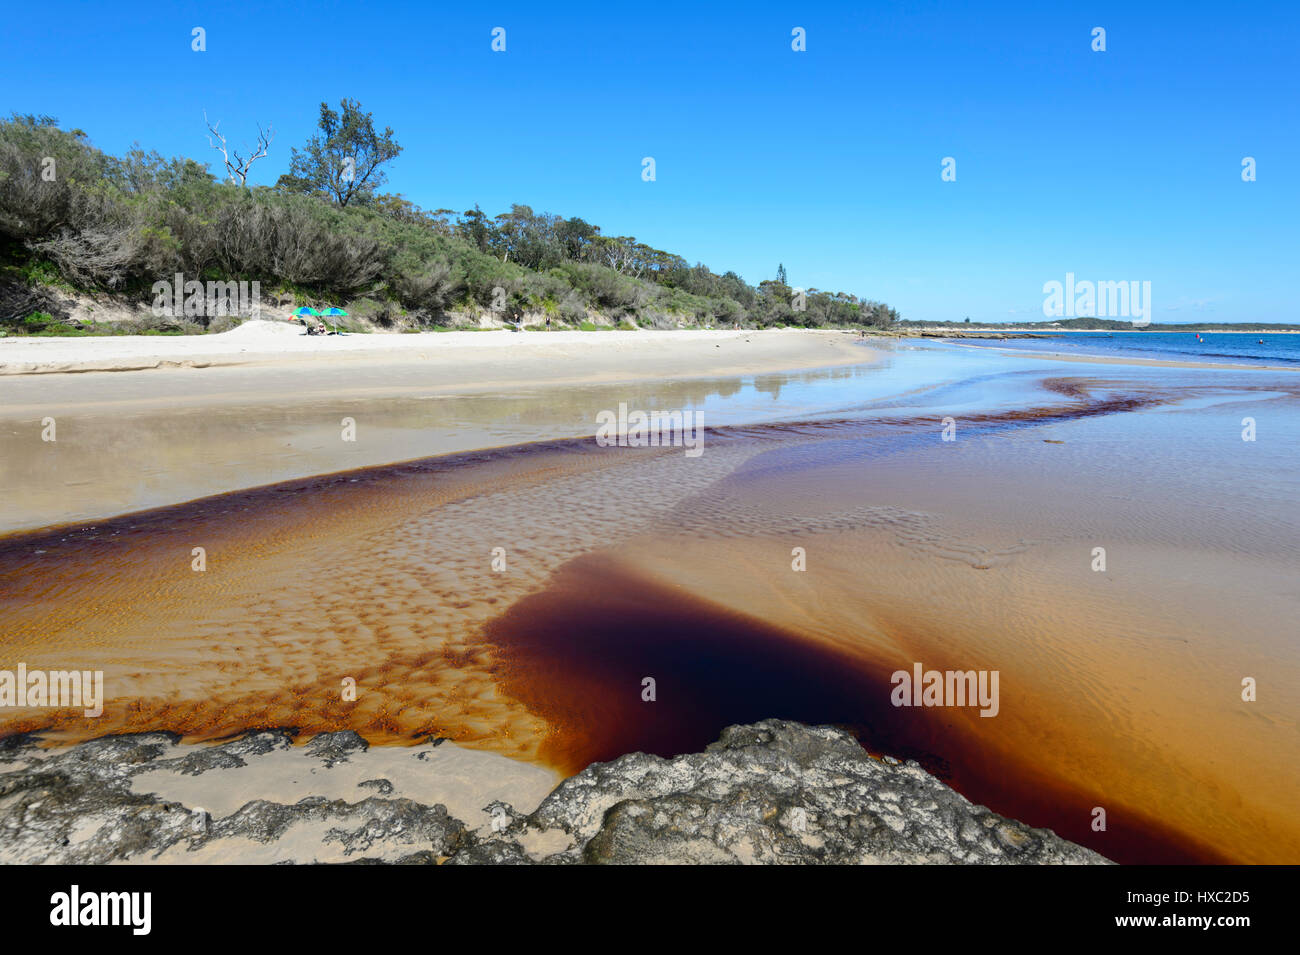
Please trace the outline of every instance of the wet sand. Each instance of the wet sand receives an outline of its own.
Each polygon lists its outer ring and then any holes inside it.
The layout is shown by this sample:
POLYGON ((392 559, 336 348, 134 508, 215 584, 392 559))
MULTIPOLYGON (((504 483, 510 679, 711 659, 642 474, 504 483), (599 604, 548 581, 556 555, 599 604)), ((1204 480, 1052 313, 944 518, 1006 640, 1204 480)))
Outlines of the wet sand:
POLYGON ((95 720, 42 711, 10 711, 9 732, 61 725, 70 738, 166 726, 193 739, 214 739, 251 727, 294 726, 310 732, 354 727, 379 743, 429 734, 484 744, 510 755, 533 759, 545 732, 541 721, 501 693, 492 674, 493 652, 481 639, 480 626, 525 594, 538 590, 565 561, 617 541, 724 474, 736 455, 714 454, 689 476, 676 471, 681 449, 610 455, 587 439, 463 455, 240 492, 73 529, 0 538, 0 617, 4 622, 3 659, 49 669, 105 669, 109 695, 123 702, 95 720), (345 676, 357 680, 358 700, 345 703, 340 687, 345 676), (505 548, 506 571, 491 568, 495 547, 505 548), (206 571, 193 571, 194 547, 205 549, 206 571), (629 513, 627 494, 650 505, 642 514, 629 513))
POLYGON ((46 730, 62 742, 134 729, 173 729, 195 742, 254 727, 355 728, 373 742, 406 743, 430 734, 567 772, 635 748, 670 754, 700 748, 725 724, 771 716, 848 725, 871 751, 915 757, 974 800, 1087 845, 1118 861, 1289 861, 1300 859, 1296 618, 1297 527, 1290 481, 1297 387, 1289 378, 1123 377, 1055 375, 1013 380, 1007 408, 997 382, 935 388, 848 418, 711 429, 706 454, 690 460, 677 449, 600 449, 584 438, 464 454, 244 491, 81 527, 0 538, 0 667, 103 668, 110 704, 98 720, 47 710, 7 711, 3 731, 46 730), (919 660, 928 668, 999 669, 1002 710, 991 720, 964 709, 892 708, 887 674, 919 660), (961 411, 957 442, 938 439, 944 408, 993 407, 961 411), (1254 414, 1268 440, 1245 446, 1237 420, 1254 414), (1241 676, 1260 679, 1259 702, 1240 702, 1241 676), (1108 548, 1108 572, 1091 570, 1093 547, 1108 548), (791 571, 792 547, 807 549, 808 571, 791 571), (1107 832, 1090 829, 1094 806, 1108 810, 1107 832), (342 678, 357 679, 357 702, 342 700, 342 678), (194 546, 206 548, 207 571, 190 569, 194 546), (658 680, 656 702, 641 700, 645 676, 658 680), (507 569, 492 569, 493 548, 505 547, 507 569))
MULTIPOLYGON (((838 448, 776 449, 754 458, 650 537, 568 566, 547 592, 513 607, 489 632, 507 651, 505 687, 566 730, 553 736, 547 756, 565 766, 632 749, 681 753, 703 744, 698 725, 746 721, 764 709, 795 719, 841 723, 873 750, 914 757, 967 795, 1125 862, 1294 861, 1300 854, 1300 747, 1296 738, 1300 665, 1294 634, 1297 525, 1282 450, 1268 467, 1250 464, 1256 485, 1236 488, 1224 452, 1238 449, 1201 425, 1221 420, 1222 408, 1210 404, 1186 430, 1143 434, 1102 409, 1148 405, 1153 416, 1169 414, 1165 399, 1149 393, 1110 396, 1073 409, 993 417, 984 435, 961 444, 872 448, 870 428, 838 448), (1002 710, 991 720, 961 709, 895 709, 889 705, 889 673, 918 661, 933 669, 998 669, 1002 679, 1002 710), (1104 445, 1113 455, 1144 439, 1164 443, 1118 483, 1108 479, 1104 445), (1270 699, 1245 704, 1239 696, 1243 675, 1270 685, 1270 699), (1211 499, 1197 469, 1211 460, 1224 468, 1211 499), (659 700, 649 705, 637 695, 643 675, 659 679, 659 700), (1091 567, 1094 546, 1106 546, 1111 564, 1104 573, 1091 567), (791 571, 791 546, 807 549, 808 571, 791 571), (1107 811, 1107 831, 1091 830, 1095 806, 1107 811)), ((1294 414, 1295 393, 1281 400, 1262 390, 1258 415, 1294 414)))
MULTIPOLYGON (((103 518, 265 484, 446 453, 596 433, 595 413, 625 400, 637 407, 713 407, 712 399, 739 391, 744 376, 760 380, 779 371, 869 365, 880 356, 842 332, 775 331, 762 333, 684 332, 515 333, 501 332, 357 336, 363 343, 376 338, 393 353, 380 358, 365 350, 346 360, 310 353, 243 365, 66 374, 0 374, 0 483, 11 491, 0 500, 0 533, 103 518), (47 419, 55 424, 55 441, 43 441, 47 419)), ((63 340, 35 339, 25 342, 0 339, 0 363, 24 353, 15 349, 64 346, 63 340)), ((143 338, 142 349, 172 342, 195 348, 225 335, 189 339, 143 338)), ((95 348, 135 339, 75 339, 76 355, 95 355, 95 348)))
POLYGON ((998 350, 1001 354, 1011 357, 1027 358, 1094 365, 1122 365, 1144 367, 1158 367, 1182 369, 1219 369, 1288 372, 1294 370, 1286 365, 1257 363, 1209 362, 1152 358, 1147 356, 1135 357, 1108 355, 1070 355, 1061 353, 1040 351, 1028 352, 1007 348, 998 350))

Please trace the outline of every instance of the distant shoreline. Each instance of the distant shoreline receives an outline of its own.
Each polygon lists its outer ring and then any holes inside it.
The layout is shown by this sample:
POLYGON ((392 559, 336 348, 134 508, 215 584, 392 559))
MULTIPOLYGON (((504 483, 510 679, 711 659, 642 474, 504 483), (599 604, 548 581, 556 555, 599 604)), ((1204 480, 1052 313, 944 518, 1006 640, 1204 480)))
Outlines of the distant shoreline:
POLYGON ((1050 329, 1019 329, 988 327, 948 328, 941 326, 918 326, 899 330, 923 333, 950 333, 959 334, 963 332, 994 333, 1011 334, 1017 337, 1040 337, 1067 334, 1234 334, 1255 335, 1278 334, 1300 334, 1300 328, 1295 327, 1272 329, 1196 328, 1187 330, 1171 328, 1087 329, 1068 328, 1050 329))

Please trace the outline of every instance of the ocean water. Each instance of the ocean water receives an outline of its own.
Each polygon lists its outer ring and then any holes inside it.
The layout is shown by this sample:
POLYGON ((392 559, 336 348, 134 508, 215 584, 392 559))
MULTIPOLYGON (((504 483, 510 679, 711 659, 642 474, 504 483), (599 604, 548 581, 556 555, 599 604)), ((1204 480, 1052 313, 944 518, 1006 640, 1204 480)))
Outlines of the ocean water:
POLYGON ((1048 354, 1114 356, 1239 364, 1281 364, 1300 363, 1300 334, 1245 332, 1241 333, 1195 332, 1070 332, 1053 333, 1051 338, 1037 339, 982 340, 975 339, 963 340, 962 345, 1004 348, 1048 354))

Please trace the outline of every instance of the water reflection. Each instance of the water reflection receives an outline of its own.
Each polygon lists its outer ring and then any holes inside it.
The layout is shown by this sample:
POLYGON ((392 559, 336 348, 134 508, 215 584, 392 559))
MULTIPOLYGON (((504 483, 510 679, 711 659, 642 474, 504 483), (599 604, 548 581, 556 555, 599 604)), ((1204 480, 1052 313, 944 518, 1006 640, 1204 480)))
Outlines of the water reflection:
POLYGON ((1044 370, 1073 375, 1099 372, 1116 381, 1178 380, 1169 376, 1252 376, 1268 372, 1234 372, 1058 363, 933 342, 871 342, 879 361, 807 371, 680 380, 527 387, 489 393, 452 391, 409 368, 266 372, 239 368, 206 370, 202 379, 165 372, 87 376, 75 386, 77 401, 51 396, 49 383, 33 380, 3 381, 4 409, 0 414, 0 475, 7 492, 0 506, 0 533, 107 517, 246 487, 453 452, 595 434, 598 412, 620 406, 645 410, 689 409, 702 414, 706 428, 869 415, 880 417, 996 411, 1056 398, 1043 388, 1044 370), (48 415, 58 420, 58 442, 40 441, 41 420, 48 415), (356 441, 343 440, 344 418, 355 420, 356 441))

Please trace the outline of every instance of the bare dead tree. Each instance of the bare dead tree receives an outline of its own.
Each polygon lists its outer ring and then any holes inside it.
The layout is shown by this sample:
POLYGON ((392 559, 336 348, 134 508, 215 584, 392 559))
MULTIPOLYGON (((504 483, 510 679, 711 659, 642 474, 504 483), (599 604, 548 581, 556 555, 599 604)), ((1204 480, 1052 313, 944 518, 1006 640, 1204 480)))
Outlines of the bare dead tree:
POLYGON ((269 127, 264 133, 259 123, 257 144, 252 154, 246 158, 242 157, 238 151, 229 151, 226 139, 218 130, 220 120, 215 124, 208 121, 205 110, 204 117, 209 133, 209 142, 211 147, 222 153, 225 165, 232 182, 238 181, 240 185, 246 187, 246 180, 252 165, 255 161, 266 156, 274 137, 273 127, 269 127))

